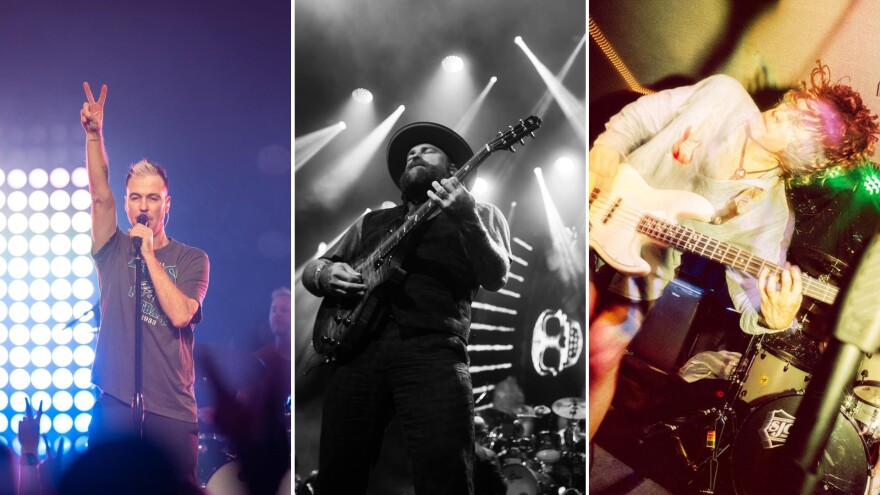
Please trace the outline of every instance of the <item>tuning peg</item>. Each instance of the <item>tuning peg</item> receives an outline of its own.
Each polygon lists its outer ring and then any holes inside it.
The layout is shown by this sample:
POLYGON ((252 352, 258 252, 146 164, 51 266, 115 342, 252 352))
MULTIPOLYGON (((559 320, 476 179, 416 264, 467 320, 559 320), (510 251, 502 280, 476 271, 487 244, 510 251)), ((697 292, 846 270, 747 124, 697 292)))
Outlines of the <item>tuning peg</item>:
POLYGON ((530 132, 529 135, 530 135, 532 139, 536 139, 536 137, 534 133, 535 132, 530 132))
POLYGON ((510 152, 515 153, 516 153, 516 151, 514 147, 512 146, 510 146, 509 149, 510 152))
POLYGON ((522 138, 521 140, 520 138, 519 143, 523 146, 525 146, 525 143, 522 138))

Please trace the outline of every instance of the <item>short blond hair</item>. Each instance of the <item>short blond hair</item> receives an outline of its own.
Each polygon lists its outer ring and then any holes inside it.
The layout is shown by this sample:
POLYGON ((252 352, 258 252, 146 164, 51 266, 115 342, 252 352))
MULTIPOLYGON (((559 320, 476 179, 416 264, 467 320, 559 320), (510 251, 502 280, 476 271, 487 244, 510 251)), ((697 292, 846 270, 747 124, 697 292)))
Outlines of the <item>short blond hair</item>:
POLYGON ((168 178, 166 169, 160 165, 145 158, 131 165, 125 179, 125 185, 127 186, 130 180, 134 177, 141 177, 153 175, 159 176, 162 180, 167 190, 168 186, 168 178))

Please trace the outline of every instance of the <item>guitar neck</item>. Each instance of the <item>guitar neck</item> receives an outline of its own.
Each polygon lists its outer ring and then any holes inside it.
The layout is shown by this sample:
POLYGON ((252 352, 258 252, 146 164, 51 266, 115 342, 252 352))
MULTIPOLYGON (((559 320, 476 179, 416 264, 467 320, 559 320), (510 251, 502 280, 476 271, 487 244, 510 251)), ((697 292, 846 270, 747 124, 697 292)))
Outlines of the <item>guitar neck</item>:
MULTIPOLYGON (((682 250, 694 253, 727 266, 732 267, 756 277, 762 268, 768 268, 772 274, 778 274, 782 272, 783 268, 732 245, 722 242, 690 229, 651 215, 644 215, 640 220, 636 228, 639 233, 682 250)), ((833 303, 838 293, 838 288, 803 274, 802 279, 802 286, 804 295, 828 304, 833 303)))
MULTIPOLYGON (((437 204, 429 199, 420 205, 408 215, 402 225, 381 242, 378 247, 355 269, 361 271, 375 266, 388 257, 392 250, 399 244, 401 240, 427 218, 437 208, 437 204)), ((491 153, 488 146, 484 146, 462 166, 456 172, 453 176, 463 183, 468 174, 480 165, 491 153)))

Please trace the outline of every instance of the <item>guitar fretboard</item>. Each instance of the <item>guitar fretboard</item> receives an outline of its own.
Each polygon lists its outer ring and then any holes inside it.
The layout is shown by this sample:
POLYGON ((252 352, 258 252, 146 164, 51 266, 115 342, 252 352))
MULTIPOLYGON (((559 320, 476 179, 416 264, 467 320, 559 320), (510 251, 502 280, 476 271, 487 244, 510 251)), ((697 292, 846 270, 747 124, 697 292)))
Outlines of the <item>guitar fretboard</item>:
MULTIPOLYGON (((651 215, 642 215, 635 229, 640 233, 685 251, 691 252, 720 263, 737 269, 756 277, 762 268, 768 268, 772 274, 778 274, 782 272, 783 268, 735 246, 722 242, 690 229, 651 215)), ((839 288, 803 274, 802 279, 803 294, 824 303, 832 304, 836 298, 839 288)))

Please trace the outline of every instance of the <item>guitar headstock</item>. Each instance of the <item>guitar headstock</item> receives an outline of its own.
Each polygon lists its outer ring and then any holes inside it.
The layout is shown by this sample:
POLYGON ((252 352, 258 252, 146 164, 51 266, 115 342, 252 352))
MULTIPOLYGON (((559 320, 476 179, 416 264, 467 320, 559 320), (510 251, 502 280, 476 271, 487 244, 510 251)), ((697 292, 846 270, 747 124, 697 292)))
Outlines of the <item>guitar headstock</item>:
POLYGON ((490 152, 506 149, 512 152, 517 151, 512 147, 517 143, 524 146, 525 142, 523 140, 526 135, 531 136, 534 140, 535 136, 532 132, 541 127, 542 121, 539 117, 533 115, 519 121, 516 126, 510 126, 507 131, 497 133, 500 134, 486 145, 490 152))

